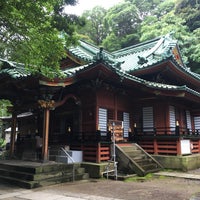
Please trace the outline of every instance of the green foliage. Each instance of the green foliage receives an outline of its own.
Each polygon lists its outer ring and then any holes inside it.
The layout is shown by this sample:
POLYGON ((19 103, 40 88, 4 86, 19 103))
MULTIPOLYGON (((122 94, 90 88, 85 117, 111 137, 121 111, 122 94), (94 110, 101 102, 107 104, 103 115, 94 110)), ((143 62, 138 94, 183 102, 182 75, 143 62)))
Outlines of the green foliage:
POLYGON ((134 182, 138 181, 142 182, 150 180, 152 180, 154 177, 152 173, 148 173, 148 174, 142 177, 138 176, 136 176, 125 179, 125 182, 134 182))
POLYGON ((0 139, 0 147, 3 148, 6 146, 6 142, 5 139, 1 138, 0 139))
POLYGON ((8 106, 11 106, 11 102, 9 100, 1 99, 0 100, 0 115, 1 117, 6 116, 10 115, 9 114, 8 110, 8 106))
POLYGON ((43 75, 52 77, 54 75, 54 71, 59 72, 60 61, 65 55, 65 47, 76 43, 77 39, 75 32, 75 24, 79 24, 80 21, 75 17, 71 17, 68 15, 63 13, 64 5, 70 4, 74 4, 76 0, 50 0, 46 1, 40 0, 34 2, 31 0, 6 0, 0 2, 0 56, 4 58, 5 57, 17 62, 24 63, 27 68, 33 72, 41 72, 43 75), (65 37, 60 37, 60 32, 63 31, 65 37))
POLYGON ((200 28, 196 29, 193 33, 190 41, 190 45, 189 52, 191 56, 190 56, 192 60, 197 62, 200 63, 200 41, 199 43, 200 39, 200 28))
POLYGON ((176 5, 176 9, 175 10, 177 15, 185 19, 187 25, 191 31, 195 31, 193 30, 200 28, 200 1, 198 0, 178 0, 176 5))
POLYGON ((167 33, 172 32, 174 33, 174 37, 178 40, 182 55, 185 63, 190 62, 189 65, 195 72, 199 72, 197 68, 192 66, 197 62, 200 62, 199 58, 200 54, 199 45, 199 30, 197 29, 196 31, 192 32, 189 31, 189 27, 185 24, 185 19, 182 18, 177 16, 174 11, 169 12, 158 19, 156 16, 152 16, 148 17, 143 21, 141 31, 141 36, 140 40, 143 41, 155 38, 162 35, 166 35, 167 33))
POLYGON ((103 42, 103 47, 108 50, 112 52, 112 51, 117 50, 121 48, 121 45, 119 41, 118 43, 118 37, 113 33, 110 34, 110 35, 106 37, 106 38, 103 42))
POLYGON ((159 18, 165 15, 173 10, 174 10, 175 5, 175 1, 173 0, 168 0, 166 1, 161 2, 156 6, 155 10, 153 10, 152 16, 157 16, 157 18, 159 18))
POLYGON ((103 42, 103 46, 108 50, 111 51, 119 49, 123 47, 129 46, 138 42, 139 40, 138 32, 141 20, 137 9, 135 5, 129 2, 125 2, 117 5, 108 10, 107 14, 104 18, 104 25, 109 28, 106 29, 109 30, 109 33, 103 42))
POLYGON ((130 3, 131 2, 125 2, 127 3, 122 3, 115 6, 108 10, 107 14, 104 19, 108 25, 110 31, 114 32, 115 35, 119 37, 124 36, 130 34, 132 34, 137 27, 138 23, 140 22, 140 18, 138 14, 137 9, 135 5, 130 3))
POLYGON ((185 39, 187 39, 189 36, 188 27, 184 26, 185 20, 174 15, 174 11, 172 11, 163 16, 158 19, 157 17, 153 16, 148 17, 143 21, 141 31, 141 35, 140 40, 143 41, 150 39, 152 39, 158 36, 165 35, 170 32, 174 32, 175 38, 179 40, 180 44, 184 45, 183 44, 185 39))
POLYGON ((165 2, 165 0, 142 0, 144 1, 138 0, 126 0, 126 2, 129 2, 137 7, 138 13, 142 21, 143 20, 147 17, 146 16, 154 15, 157 10, 158 5, 162 3, 163 2, 165 2))
POLYGON ((106 37, 107 33, 106 27, 105 27, 103 23, 104 23, 104 17, 106 13, 106 11, 103 7, 97 6, 90 11, 87 11, 83 13, 82 17, 85 18, 85 26, 81 28, 78 32, 79 34, 86 35, 95 43, 93 44, 100 45, 105 37, 106 37))
MULTIPOLYGON (((173 32, 174 34, 174 38, 178 40, 184 60, 192 70, 199 73, 200 71, 199 65, 200 53, 199 41, 200 41, 199 35, 200 21, 200 4, 199 0, 126 0, 123 2, 109 9, 104 17, 102 16, 104 21, 102 29, 106 32, 100 43, 98 43, 88 34, 90 38, 95 44, 102 45, 109 51, 114 51, 131 45, 136 44, 140 41, 144 41, 173 32)), ((91 25, 87 27, 87 32, 82 31, 81 34, 85 35, 92 29, 91 25)), ((102 25, 102 18, 101 23, 102 25)))
POLYGON ((200 38, 200 28, 197 29, 192 32, 190 36, 190 40, 188 42, 187 49, 187 53, 189 60, 191 70, 195 72, 200 74, 200 65, 199 67, 200 61, 200 42, 199 44, 200 38))

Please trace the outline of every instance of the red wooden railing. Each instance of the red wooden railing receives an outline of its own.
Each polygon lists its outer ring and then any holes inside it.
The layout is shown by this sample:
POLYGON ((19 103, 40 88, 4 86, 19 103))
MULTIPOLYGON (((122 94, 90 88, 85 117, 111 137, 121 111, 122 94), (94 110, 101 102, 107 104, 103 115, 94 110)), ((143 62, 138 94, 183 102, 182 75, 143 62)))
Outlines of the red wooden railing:
POLYGON ((164 140, 154 139, 155 140, 138 141, 138 144, 147 152, 151 154, 168 155, 179 155, 180 153, 180 148, 179 141, 164 140))
POLYGON ((76 133, 70 133, 70 135, 64 134, 50 135, 50 138, 49 143, 52 145, 69 145, 71 150, 81 150, 83 153, 83 161, 99 163, 105 161, 110 160, 111 158, 111 152, 110 145, 111 147, 110 135, 106 133, 101 133, 98 131, 96 132, 88 132, 80 133, 82 132, 76 133))
MULTIPOLYGON (((200 139, 199 130, 190 131, 187 129, 179 127, 155 128, 149 127, 151 128, 141 129, 135 128, 133 132, 129 133, 129 137, 124 139, 134 143, 135 142, 139 144, 144 150, 151 154, 168 155, 181 155, 181 140, 186 139, 190 140, 191 148, 191 153, 200 153, 200 139)), ((60 144, 64 144, 70 145, 70 150, 79 150, 83 151, 83 160, 85 161, 98 163, 109 160, 111 157, 111 136, 110 132, 102 132, 96 131, 98 132, 73 133, 71 133, 71 136, 65 134, 61 135, 50 135, 50 143, 55 144, 53 143, 60 144)))
POLYGON ((132 141, 130 140, 137 142, 143 149, 149 153, 153 154, 166 155, 181 155, 181 141, 182 139, 186 139, 190 140, 191 147, 191 153, 200 153, 200 134, 199 136, 200 131, 198 130, 193 130, 193 131, 177 126, 178 127, 159 128, 155 128, 137 129, 135 128, 133 133, 129 133, 129 140, 132 141))

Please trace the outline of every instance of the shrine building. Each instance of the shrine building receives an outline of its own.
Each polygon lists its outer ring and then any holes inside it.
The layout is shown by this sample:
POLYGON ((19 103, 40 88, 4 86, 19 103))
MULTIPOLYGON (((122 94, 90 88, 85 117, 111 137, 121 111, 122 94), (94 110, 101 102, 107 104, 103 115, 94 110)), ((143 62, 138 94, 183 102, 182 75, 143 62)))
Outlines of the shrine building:
POLYGON ((110 52, 84 41, 79 41, 79 45, 70 47, 66 51, 67 57, 61 61, 62 78, 57 77, 52 80, 39 74, 35 75, 26 70, 23 65, 3 59, 0 60, 0 98, 11 100, 12 106, 10 156, 16 155, 21 159, 27 158, 34 159, 36 149, 34 141, 37 134, 42 140, 41 160, 46 161, 52 158, 51 151, 57 148, 63 147, 75 153, 81 152, 80 161, 98 163, 106 162, 112 158, 112 150, 113 136, 117 145, 121 146, 134 142, 149 154, 162 161, 161 156, 176 156, 199 155, 200 149, 200 75, 193 72, 184 62, 177 42, 169 34, 151 40, 116 51, 110 52), (15 141, 16 127, 18 127, 18 138, 19 144, 15 141), (29 112, 27 117, 20 118, 16 116, 29 112))

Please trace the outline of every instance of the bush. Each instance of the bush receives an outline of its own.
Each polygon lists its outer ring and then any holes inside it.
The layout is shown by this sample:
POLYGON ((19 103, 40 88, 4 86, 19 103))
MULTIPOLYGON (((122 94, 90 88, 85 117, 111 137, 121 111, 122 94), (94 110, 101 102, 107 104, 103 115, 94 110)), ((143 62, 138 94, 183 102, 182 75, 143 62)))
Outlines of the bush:
POLYGON ((6 145, 6 140, 2 138, 0 138, 0 148, 4 148, 6 145))

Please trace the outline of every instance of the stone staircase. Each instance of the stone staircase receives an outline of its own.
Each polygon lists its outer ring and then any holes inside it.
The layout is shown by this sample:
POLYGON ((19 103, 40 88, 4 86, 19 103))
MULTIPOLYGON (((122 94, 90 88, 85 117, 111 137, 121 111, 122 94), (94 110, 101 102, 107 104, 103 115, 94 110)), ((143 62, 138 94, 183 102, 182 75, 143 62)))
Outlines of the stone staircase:
POLYGON ((50 185, 66 182, 70 182, 74 180, 80 180, 87 179, 89 178, 89 174, 84 171, 86 170, 80 166, 82 165, 77 163, 75 164, 68 164, 52 162, 42 163, 26 161, 21 161, 13 160, 11 161, 3 160, 1 161, 0 162, 0 181, 1 181, 17 185, 21 187, 29 189, 34 188, 50 185), (74 174, 73 176, 73 172, 74 170, 74 174))
POLYGON ((118 170, 123 172, 127 174, 131 174, 135 173, 140 176, 144 176, 149 173, 160 171, 163 168, 160 163, 159 163, 150 155, 146 152, 138 145, 134 143, 123 143, 121 144, 117 144, 116 147, 116 155, 118 163, 118 170))

